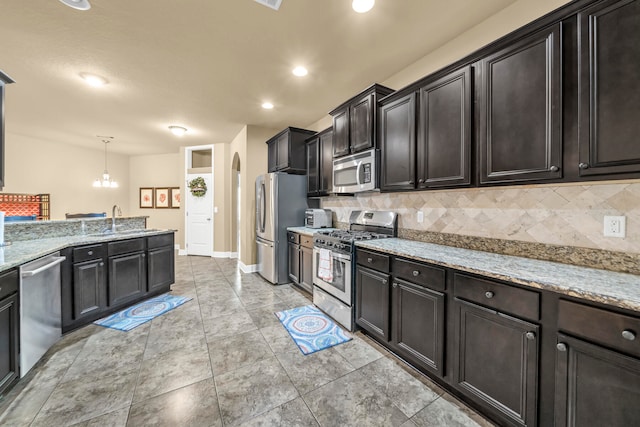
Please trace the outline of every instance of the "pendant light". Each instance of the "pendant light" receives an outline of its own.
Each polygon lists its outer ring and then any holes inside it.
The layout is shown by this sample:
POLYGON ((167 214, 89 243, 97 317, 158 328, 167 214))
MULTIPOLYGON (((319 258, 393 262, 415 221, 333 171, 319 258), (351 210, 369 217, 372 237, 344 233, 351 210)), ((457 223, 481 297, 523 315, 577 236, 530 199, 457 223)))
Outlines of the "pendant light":
MULTIPOLYGON (((96 179, 93 184, 93 187, 100 188, 100 187, 107 188, 118 188, 118 183, 112 178, 110 176, 107 169, 107 144, 110 142, 109 139, 103 139, 102 142, 104 143, 105 153, 105 167, 101 179, 99 178, 96 179)), ((112 137, 104 137, 107 138, 114 138, 112 137)))
POLYGON ((60 0, 61 2, 70 7, 79 10, 88 10, 92 7, 91 6, 88 0, 60 0))

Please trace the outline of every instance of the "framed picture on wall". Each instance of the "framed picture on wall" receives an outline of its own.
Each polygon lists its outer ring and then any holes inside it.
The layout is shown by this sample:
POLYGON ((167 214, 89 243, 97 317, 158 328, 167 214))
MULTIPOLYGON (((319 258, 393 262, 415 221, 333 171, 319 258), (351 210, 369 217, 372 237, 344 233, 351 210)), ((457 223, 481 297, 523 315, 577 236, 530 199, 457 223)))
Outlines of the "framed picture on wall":
POLYGON ((139 197, 139 208, 154 208, 154 188, 147 188, 141 187, 139 197))
POLYGON ((181 204, 181 195, 180 188, 178 187, 171 187, 173 188, 169 188, 170 192, 170 207, 173 208, 180 208, 181 204))
POLYGON ((169 188, 166 187, 160 188, 155 187, 155 208, 170 208, 170 201, 169 188))

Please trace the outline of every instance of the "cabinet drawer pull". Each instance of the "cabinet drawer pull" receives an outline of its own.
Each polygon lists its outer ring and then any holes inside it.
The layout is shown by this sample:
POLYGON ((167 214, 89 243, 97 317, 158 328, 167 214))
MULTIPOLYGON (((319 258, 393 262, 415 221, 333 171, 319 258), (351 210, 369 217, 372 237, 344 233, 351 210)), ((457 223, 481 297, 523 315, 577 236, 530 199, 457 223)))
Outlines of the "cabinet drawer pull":
POLYGON ((412 273, 414 277, 419 275, 420 273, 421 272, 417 270, 413 270, 413 272, 412 273))
POLYGON ((566 352, 567 351, 567 347, 566 344, 562 343, 558 343, 556 346, 557 350, 562 352, 566 352))
POLYGON ((86 253, 89 255, 93 255, 93 250, 92 252, 91 250, 86 253))
POLYGON ((493 298, 495 294, 491 291, 487 291, 486 293, 485 291, 485 297, 489 299, 493 298))
POLYGON ((142 256, 143 258, 147 255, 143 253, 142 256))
POLYGON ((578 166, 579 168, 585 170, 583 169, 587 169, 589 168, 589 164, 588 163, 581 162, 578 166))
POLYGON ((622 331, 622 337, 625 339, 630 341, 634 341, 636 337, 636 335, 633 331, 629 330, 626 330, 622 331))
POLYGON ((368 257, 370 258, 367 258, 367 262, 370 263, 372 263, 373 259, 372 261, 372 258, 368 257))
POLYGON ((104 266, 104 262, 100 262, 99 266, 104 266))
POLYGON ((536 338, 536 334, 533 332, 530 331, 526 333, 525 336, 528 340, 532 340, 536 338))
POLYGON ((548 169, 552 172, 556 172, 560 169, 558 168, 560 167, 553 165, 548 169))

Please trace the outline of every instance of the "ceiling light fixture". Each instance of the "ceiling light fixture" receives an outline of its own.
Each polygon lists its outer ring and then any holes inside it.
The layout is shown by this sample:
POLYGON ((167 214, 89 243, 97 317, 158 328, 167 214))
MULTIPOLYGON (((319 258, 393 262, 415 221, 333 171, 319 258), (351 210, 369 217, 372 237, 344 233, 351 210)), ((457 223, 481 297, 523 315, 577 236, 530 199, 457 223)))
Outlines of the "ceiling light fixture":
POLYGON ((177 136, 181 137, 187 133, 188 129, 184 127, 175 125, 172 125, 168 127, 173 134, 177 136))
POLYGON ((107 79, 98 75, 87 73, 80 73, 79 76, 88 84, 94 87, 100 87, 105 85, 108 83, 107 79))
POLYGON ((92 7, 91 6, 88 0, 60 0, 62 3, 68 6, 78 10, 88 10, 92 7))
POLYGON ((295 76, 302 77, 307 75, 308 74, 308 70, 305 67, 301 66, 296 66, 292 71, 292 72, 295 76))
POLYGON ((274 107, 275 106, 271 103, 269 102, 265 102, 262 104, 262 108, 265 109, 273 109, 274 107))
POLYGON ((371 10, 375 4, 375 0, 353 0, 352 5, 353 10, 358 13, 365 13, 371 10))
POLYGON ((110 177, 107 168, 107 145, 113 137, 107 136, 102 138, 106 138, 101 141, 104 143, 105 151, 105 167, 101 179, 99 178, 96 179, 93 184, 93 187, 100 188, 100 187, 107 188, 118 188, 118 183, 110 177))

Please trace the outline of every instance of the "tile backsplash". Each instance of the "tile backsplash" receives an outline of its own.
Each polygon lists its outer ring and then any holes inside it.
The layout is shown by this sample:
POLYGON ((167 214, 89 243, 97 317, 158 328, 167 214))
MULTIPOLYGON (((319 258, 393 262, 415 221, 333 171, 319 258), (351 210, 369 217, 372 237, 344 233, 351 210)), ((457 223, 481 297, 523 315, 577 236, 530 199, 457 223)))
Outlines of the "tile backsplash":
POLYGON ((640 180, 626 181, 553 185, 533 185, 392 193, 363 193, 352 196, 335 196, 322 199, 322 207, 334 210, 338 222, 348 223, 350 211, 360 209, 389 210, 399 213, 399 229, 422 231, 567 246, 633 253, 640 254, 640 180), (626 238, 603 237, 603 219, 605 215, 626 215, 626 238), (425 213, 423 223, 417 222, 417 211, 425 213))

